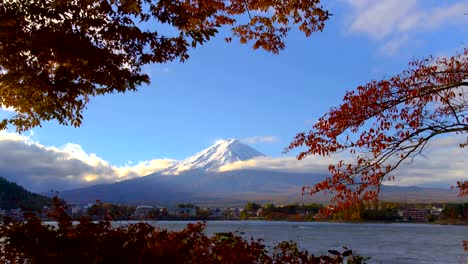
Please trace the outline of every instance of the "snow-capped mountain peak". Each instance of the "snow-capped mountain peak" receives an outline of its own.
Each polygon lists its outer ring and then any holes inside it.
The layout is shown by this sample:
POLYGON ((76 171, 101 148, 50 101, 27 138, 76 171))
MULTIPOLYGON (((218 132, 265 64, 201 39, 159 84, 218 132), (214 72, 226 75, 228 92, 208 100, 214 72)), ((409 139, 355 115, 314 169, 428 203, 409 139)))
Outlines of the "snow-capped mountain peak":
POLYGON ((231 139, 227 140, 220 140, 210 147, 205 149, 198 153, 178 163, 166 171, 165 174, 178 174, 183 171, 192 170, 214 171, 224 165, 238 161, 243 161, 264 155, 253 148, 235 139, 231 139))

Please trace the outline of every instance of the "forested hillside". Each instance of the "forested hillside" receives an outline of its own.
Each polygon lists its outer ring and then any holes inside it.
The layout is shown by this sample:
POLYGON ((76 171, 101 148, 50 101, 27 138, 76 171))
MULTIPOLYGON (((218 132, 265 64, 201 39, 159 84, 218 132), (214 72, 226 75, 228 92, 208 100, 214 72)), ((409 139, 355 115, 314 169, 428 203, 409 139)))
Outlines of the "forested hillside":
POLYGON ((45 196, 40 195, 32 193, 20 186, 15 183, 8 181, 0 176, 0 209, 11 209, 20 208, 24 210, 32 210, 36 211, 41 210, 44 205, 51 206, 51 199, 45 196))

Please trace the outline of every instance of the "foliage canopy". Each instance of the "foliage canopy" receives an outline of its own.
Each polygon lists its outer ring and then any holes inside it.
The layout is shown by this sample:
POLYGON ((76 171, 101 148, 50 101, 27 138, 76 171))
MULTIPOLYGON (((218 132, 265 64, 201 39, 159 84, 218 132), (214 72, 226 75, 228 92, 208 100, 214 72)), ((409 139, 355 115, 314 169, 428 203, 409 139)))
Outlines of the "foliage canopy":
POLYGON ((309 264, 330 263, 365 263, 366 258, 354 254, 352 250, 346 248, 341 252, 334 250, 329 250, 329 255, 315 256, 299 249, 296 243, 290 242, 281 242, 270 250, 259 240, 247 240, 232 233, 219 233, 210 237, 204 233, 205 224, 201 223, 188 225, 184 230, 178 231, 161 230, 147 223, 132 224, 114 228, 108 220, 96 223, 84 218, 75 225, 68 216, 64 214, 63 207, 58 206, 55 215, 58 221, 58 227, 46 225, 38 219, 32 218, 25 222, 11 222, 0 225, 0 263, 97 263, 193 263, 218 264, 256 263, 260 264, 287 263, 309 264))
POLYGON ((254 49, 261 48, 269 52, 277 53, 285 48, 284 39, 294 24, 307 36, 316 31, 321 31, 330 15, 328 11, 323 9, 319 0, 257 1, 233 0, 229 1, 219 0, 192 1, 150 0, 46 0, 24 1, 6 0, 0 2, 0 107, 9 107, 15 109, 15 114, 0 122, 0 130, 11 124, 20 132, 41 125, 42 121, 57 120, 60 124, 78 126, 82 123, 82 113, 90 99, 95 96, 118 92, 135 91, 139 86, 150 82, 149 76, 142 70, 142 66, 153 63, 162 63, 178 60, 182 62, 189 58, 189 50, 205 43, 218 33, 218 29, 225 27, 231 29, 232 36, 224 38, 229 42, 236 36, 242 44, 251 43, 254 49))
MULTIPOLYGON (((431 58, 409 62, 410 69, 390 78, 379 81, 375 80, 346 93, 340 107, 333 108, 316 122, 308 133, 304 132, 298 134, 287 148, 286 152, 305 145, 305 149, 298 156, 299 160, 311 155, 328 156, 335 153, 346 151, 350 153, 352 158, 347 161, 343 160, 329 166, 331 176, 312 186, 305 186, 303 191, 307 190, 312 194, 319 192, 331 192, 333 196, 331 205, 327 208, 326 213, 348 208, 362 200, 375 200, 381 188, 382 181, 394 178, 391 173, 404 162, 409 162, 422 153, 432 139, 448 134, 460 134, 464 135, 468 133, 468 48, 453 57, 431 58)), ((460 189, 460 195, 466 195, 468 191, 468 181, 459 181, 456 186, 460 189)), ((467 147, 468 139, 460 143, 460 147, 467 147)))

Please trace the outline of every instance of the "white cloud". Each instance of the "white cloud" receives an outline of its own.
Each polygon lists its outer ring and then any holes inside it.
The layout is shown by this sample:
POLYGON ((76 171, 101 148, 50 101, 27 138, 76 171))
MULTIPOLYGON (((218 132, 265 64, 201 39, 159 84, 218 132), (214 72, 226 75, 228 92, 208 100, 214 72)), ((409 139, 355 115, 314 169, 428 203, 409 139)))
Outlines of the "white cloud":
POLYGON ((5 130, 0 130, 0 140, 4 140, 19 141, 29 142, 30 141, 30 137, 23 134, 21 134, 9 132, 5 130))
POLYGON ((84 151, 80 145, 73 143, 67 143, 60 148, 50 147, 48 148, 51 150, 64 154, 67 159, 76 159, 81 161, 85 163, 90 166, 95 167, 102 166, 107 167, 111 165, 106 161, 99 157, 95 154, 93 153, 89 153, 89 154, 84 151))
POLYGON ((0 111, 2 111, 7 112, 14 113, 16 112, 14 108, 12 107, 5 107, 5 106, 0 104, 0 111))
POLYGON ((347 0, 348 5, 351 9, 347 24, 349 33, 358 33, 366 35, 377 41, 383 46, 379 50, 388 55, 393 55, 406 43, 413 41, 407 37, 409 33, 429 31, 452 25, 465 25, 468 21, 468 16, 464 15, 468 9, 468 2, 464 1, 460 1, 453 3, 448 3, 444 1, 440 1, 437 6, 428 7, 427 2, 420 0, 382 0, 378 1, 370 0, 347 0))
MULTIPOLYGON (((435 186, 446 187, 454 185, 458 180, 467 180, 468 176, 465 171, 468 171, 468 148, 459 148, 459 143, 466 141, 466 135, 435 139, 423 154, 428 158, 419 155, 411 164, 403 164, 392 174, 396 177, 394 181, 384 183, 390 185, 409 186, 435 186)), ((329 164, 336 164, 339 159, 344 159, 345 156, 327 157, 314 156, 299 161, 292 157, 283 157, 277 158, 265 157, 261 157, 246 161, 240 161, 222 166, 219 171, 229 171, 245 169, 274 170, 297 172, 308 172, 327 173, 329 164)))
POLYGON ((355 33, 364 33, 369 35, 374 38, 381 39, 393 32, 403 25, 409 27, 408 22, 416 20, 413 17, 417 5, 417 0, 408 0, 404 1, 398 0, 383 0, 379 1, 367 0, 348 0, 349 5, 352 7, 352 22, 349 27, 349 31, 355 33))
POLYGON ((45 146, 31 139, 32 135, 26 136, 4 131, 0 131, 0 176, 13 181, 31 190, 38 192, 45 192, 52 189, 57 190, 76 188, 99 183, 107 183, 144 176, 152 173, 161 171, 173 165, 176 161, 169 159, 157 159, 146 161, 140 161, 134 165, 128 164, 121 166, 112 165, 107 161, 93 153, 86 153, 79 144, 69 143, 61 147, 53 147, 45 146))
POLYGON ((278 137, 274 136, 252 136, 254 137, 250 137, 239 140, 247 144, 266 143, 274 143, 278 141, 278 137))
POLYGON ((168 74, 172 72, 172 70, 168 67, 164 67, 152 65, 144 67, 143 68, 144 73, 150 76, 156 75, 160 76, 168 74))
POLYGON ((464 180, 468 180, 468 176, 466 173, 468 170, 468 149, 459 147, 459 144, 466 140, 466 135, 453 136, 442 138, 438 138, 434 140, 424 153, 424 157, 420 156, 411 163, 403 165, 399 170, 393 174, 396 176, 395 181, 386 182, 390 185, 397 185, 410 186, 414 185, 425 186, 442 186, 446 187, 455 185, 457 181, 464 180))
POLYGON ((408 35, 405 35, 398 38, 393 39, 382 45, 379 50, 382 53, 386 55, 393 55, 397 53, 403 45, 407 43, 409 39, 408 35))
POLYGON ((468 11, 468 2, 464 1, 461 1, 455 4, 443 7, 439 7, 435 8, 430 12, 426 13, 424 17, 421 20, 420 27, 428 29, 433 29, 442 27, 444 24, 448 24, 467 23, 468 19, 466 15, 468 11))
POLYGON ((250 10, 250 13, 254 16, 273 16, 276 12, 275 8, 269 6, 267 10, 250 10))
POLYGON ((132 178, 132 176, 144 176, 155 172, 159 172, 164 170, 174 165, 176 161, 172 159, 155 159, 153 160, 145 161, 141 161, 136 164, 132 166, 126 165, 122 167, 113 167, 120 179, 121 178, 132 178))
MULTIPOLYGON (((0 130, 0 175, 25 187, 30 190, 38 192, 46 192, 50 190, 62 190, 82 187, 100 183, 107 183, 144 176, 156 172, 161 172, 175 164, 176 160, 168 159, 158 159, 129 163, 122 166, 115 166, 93 153, 88 153, 78 144, 70 143, 60 147, 53 147, 45 146, 32 140, 32 135, 21 135, 0 130)), ((427 158, 420 156, 413 163, 403 165, 393 174, 396 178, 395 180, 386 184, 408 186, 414 185, 433 186, 452 186, 459 180, 466 180, 468 168, 468 148, 459 148, 459 143, 466 141, 466 134, 460 136, 440 138, 433 141, 431 145, 424 154, 427 158)), ((327 173, 329 164, 335 164, 340 157, 322 157, 314 156, 299 161, 292 157, 259 157, 251 160, 235 162, 221 167, 219 171, 231 171, 243 169, 254 169, 302 172, 327 173)))
POLYGON ((281 157, 277 158, 271 157, 260 157, 245 161, 239 161, 219 167, 219 171, 221 172, 245 169, 273 170, 283 171, 300 172, 311 172, 309 171, 317 172, 326 173, 329 164, 335 161, 331 158, 322 157, 316 156, 318 157, 311 157, 301 160, 300 161, 293 157, 281 157))

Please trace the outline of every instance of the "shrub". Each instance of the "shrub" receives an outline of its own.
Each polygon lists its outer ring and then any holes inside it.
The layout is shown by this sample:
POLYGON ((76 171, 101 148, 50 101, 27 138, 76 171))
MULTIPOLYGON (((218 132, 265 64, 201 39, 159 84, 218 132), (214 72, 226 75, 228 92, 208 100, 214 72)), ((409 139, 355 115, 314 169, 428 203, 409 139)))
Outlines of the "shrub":
POLYGON ((106 220, 94 222, 84 218, 74 225, 61 207, 57 207, 55 216, 58 222, 57 226, 46 225, 38 219, 33 217, 24 222, 5 222, 0 228, 0 262, 5 263, 28 263, 32 264, 53 263, 93 263, 97 264, 112 263, 118 264, 123 263, 202 263, 206 264, 217 263, 266 263, 365 263, 365 258, 354 255, 352 251, 345 248, 342 253, 331 249, 328 256, 317 256, 311 255, 306 251, 299 250, 297 244, 293 242, 281 242, 269 251, 259 238, 247 240, 232 233, 219 233, 209 237, 204 234, 206 223, 188 224, 183 231, 171 231, 160 229, 146 223, 131 224, 125 227, 112 227, 110 222, 106 220))

